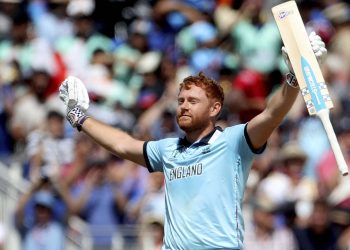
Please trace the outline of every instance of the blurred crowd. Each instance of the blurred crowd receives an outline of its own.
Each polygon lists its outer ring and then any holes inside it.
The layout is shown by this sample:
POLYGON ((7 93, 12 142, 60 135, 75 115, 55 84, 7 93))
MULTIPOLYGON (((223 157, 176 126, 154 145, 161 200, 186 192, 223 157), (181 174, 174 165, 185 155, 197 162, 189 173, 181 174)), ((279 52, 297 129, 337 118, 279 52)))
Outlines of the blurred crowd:
MULTIPOLYGON (((225 92, 225 106, 217 124, 224 127, 246 122, 263 110, 269 97, 283 81, 287 70, 280 53, 282 42, 270 8, 283 1, 277 0, 136 0, 101 1, 85 0, 0 0, 0 161, 10 168, 19 165, 21 178, 31 184, 18 202, 13 221, 21 237, 23 249, 63 249, 69 221, 74 215, 87 223, 94 247, 99 250, 111 249, 114 239, 123 238, 125 249, 160 249, 162 244, 164 204, 164 180, 161 173, 149 174, 146 169, 111 155, 84 135, 73 130, 65 120, 65 110, 57 95, 58 86, 69 74, 78 77, 86 84, 91 101, 89 113, 97 119, 124 130, 143 141, 183 135, 174 119, 178 87, 183 78, 201 71, 220 82, 225 92), (126 237, 120 230, 129 224, 138 227, 141 234, 126 237)), ((308 116, 303 99, 300 97, 282 124, 269 140, 266 152, 256 159, 248 179, 244 202, 245 224, 245 249, 299 249, 304 250, 350 249, 350 177, 341 177, 322 125, 317 118, 308 116)), ((350 6, 346 1, 334 0, 297 0, 307 31, 313 30, 322 37, 328 50, 327 58, 321 66, 334 104, 330 116, 346 160, 350 163, 350 49, 350 6)))

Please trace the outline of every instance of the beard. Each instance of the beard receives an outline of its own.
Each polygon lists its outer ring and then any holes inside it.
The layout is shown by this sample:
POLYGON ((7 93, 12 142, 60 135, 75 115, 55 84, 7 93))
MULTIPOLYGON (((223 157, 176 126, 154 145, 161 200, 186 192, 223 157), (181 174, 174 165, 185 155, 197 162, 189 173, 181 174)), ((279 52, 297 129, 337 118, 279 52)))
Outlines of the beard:
POLYGON ((195 131, 201 129, 204 125, 205 124, 204 121, 200 120, 199 119, 192 116, 188 116, 178 115, 176 118, 178 124, 181 129, 186 133, 195 131))

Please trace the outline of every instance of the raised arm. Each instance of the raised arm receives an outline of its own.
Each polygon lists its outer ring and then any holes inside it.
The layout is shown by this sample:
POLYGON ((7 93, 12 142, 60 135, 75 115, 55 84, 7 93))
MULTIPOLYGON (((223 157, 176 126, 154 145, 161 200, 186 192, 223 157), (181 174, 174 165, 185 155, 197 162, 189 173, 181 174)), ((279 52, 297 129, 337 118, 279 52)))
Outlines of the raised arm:
MULTIPOLYGON (((259 148, 263 146, 266 142, 274 129, 278 127, 293 105, 296 98, 299 92, 299 89, 296 83, 296 79, 294 76, 293 70, 289 61, 288 55, 284 47, 282 49, 282 53, 290 72, 287 76, 287 83, 289 84, 284 84, 277 90, 269 101, 264 111, 258 115, 248 122, 247 129, 248 135, 252 144, 254 148, 259 148)), ((324 44, 319 36, 312 32, 309 36, 309 38, 313 48, 313 50, 319 62, 323 59, 327 51, 324 44)))
POLYGON ((274 94, 268 103, 264 111, 258 115, 248 122, 247 129, 248 134, 252 144, 254 148, 258 148, 262 147, 270 136, 274 129, 278 127, 292 106, 299 92, 299 88, 293 88, 287 84, 283 84, 274 94))
POLYGON ((121 158, 129 160, 141 165, 145 166, 145 162, 143 154, 143 146, 144 142, 134 138, 125 132, 119 129, 110 126, 98 121, 93 118, 86 115, 86 111, 89 106, 89 99, 87 91, 82 81, 75 77, 70 76, 65 80, 63 81, 59 89, 60 93, 59 93, 61 100, 67 105, 67 120, 70 122, 72 126, 85 133, 99 144, 114 154, 121 158))
POLYGON ((87 118, 82 127, 82 130, 99 144, 114 154, 121 158, 129 160, 141 165, 145 166, 145 162, 143 154, 143 141, 137 140, 125 132, 119 129, 114 128, 96 120, 93 118, 87 118))

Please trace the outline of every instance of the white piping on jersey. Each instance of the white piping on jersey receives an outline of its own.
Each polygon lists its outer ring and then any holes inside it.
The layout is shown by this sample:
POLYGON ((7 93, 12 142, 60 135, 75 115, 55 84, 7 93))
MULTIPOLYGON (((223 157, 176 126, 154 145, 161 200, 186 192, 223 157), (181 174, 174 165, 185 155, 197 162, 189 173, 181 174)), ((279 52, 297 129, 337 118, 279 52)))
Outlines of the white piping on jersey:
POLYGON ((216 130, 208 142, 208 144, 211 144, 215 142, 222 133, 222 131, 216 130))

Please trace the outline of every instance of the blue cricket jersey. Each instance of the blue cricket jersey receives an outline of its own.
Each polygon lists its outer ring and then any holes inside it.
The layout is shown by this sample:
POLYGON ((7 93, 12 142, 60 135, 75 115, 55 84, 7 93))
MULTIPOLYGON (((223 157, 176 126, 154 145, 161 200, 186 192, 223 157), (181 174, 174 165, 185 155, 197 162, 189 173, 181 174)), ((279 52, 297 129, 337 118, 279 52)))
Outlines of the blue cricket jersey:
POLYGON ((255 154, 263 151, 266 146, 254 151, 246 130, 246 125, 242 124, 226 128, 225 131, 218 127, 212 132, 200 140, 191 144, 187 142, 185 138, 169 138, 157 141, 149 141, 144 144, 144 154, 149 172, 160 171, 164 172, 165 178, 165 203, 166 211, 164 228, 165 232, 163 250, 186 250, 243 249, 244 222, 242 216, 241 206, 247 177, 255 154))

